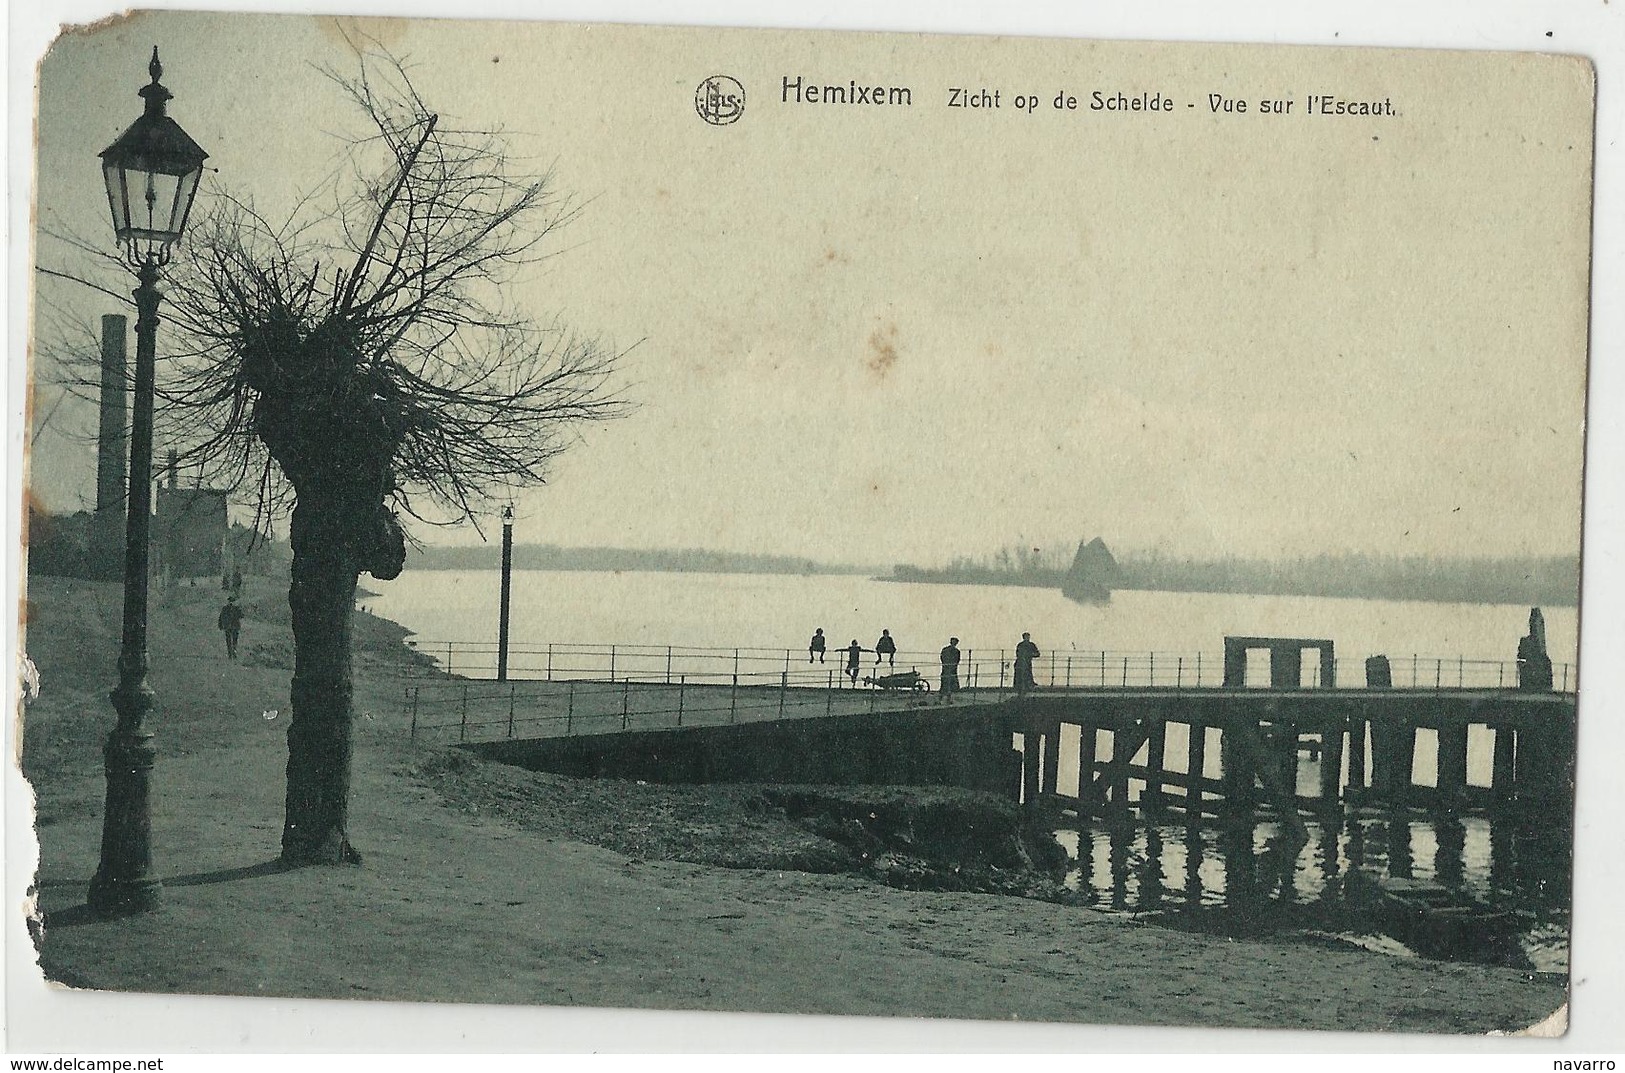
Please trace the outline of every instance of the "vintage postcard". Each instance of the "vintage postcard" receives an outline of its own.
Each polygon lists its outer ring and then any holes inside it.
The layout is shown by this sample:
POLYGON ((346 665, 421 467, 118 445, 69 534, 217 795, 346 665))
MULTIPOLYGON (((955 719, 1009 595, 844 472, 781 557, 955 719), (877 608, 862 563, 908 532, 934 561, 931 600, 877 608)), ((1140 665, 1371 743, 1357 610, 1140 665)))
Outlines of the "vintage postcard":
POLYGON ((62 35, 39 67, 20 770, 33 792, 38 860, 28 927, 59 1012, 104 992, 409 1003, 1481 1036, 1568 1027, 1580 649, 1578 644, 1596 72, 1577 55, 146 11, 62 35))

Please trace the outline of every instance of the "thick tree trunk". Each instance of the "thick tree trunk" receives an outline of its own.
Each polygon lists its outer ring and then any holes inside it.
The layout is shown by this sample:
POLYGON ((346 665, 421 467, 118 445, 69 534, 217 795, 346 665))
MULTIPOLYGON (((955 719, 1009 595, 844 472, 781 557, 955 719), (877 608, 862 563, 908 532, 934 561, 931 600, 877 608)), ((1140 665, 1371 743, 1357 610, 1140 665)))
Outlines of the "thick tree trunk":
POLYGON ((293 515, 290 537, 293 551, 290 594, 295 653, 286 775, 286 807, 281 859, 288 864, 359 863, 360 858, 347 841, 347 815, 352 753, 352 694, 351 617, 359 569, 345 534, 346 511, 334 504, 301 500, 293 515))

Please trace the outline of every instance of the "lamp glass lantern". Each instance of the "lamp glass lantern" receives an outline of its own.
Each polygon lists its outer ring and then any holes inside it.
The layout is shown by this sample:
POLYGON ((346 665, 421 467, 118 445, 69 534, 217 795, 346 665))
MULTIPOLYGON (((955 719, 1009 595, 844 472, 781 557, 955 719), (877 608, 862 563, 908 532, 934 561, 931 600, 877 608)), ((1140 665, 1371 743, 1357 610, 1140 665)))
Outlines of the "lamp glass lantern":
POLYGON ((165 111, 171 95, 159 82, 162 72, 155 47, 149 67, 152 82, 138 92, 145 102, 145 112, 110 146, 100 154, 114 230, 131 263, 167 263, 171 249, 183 234, 207 155, 165 111))

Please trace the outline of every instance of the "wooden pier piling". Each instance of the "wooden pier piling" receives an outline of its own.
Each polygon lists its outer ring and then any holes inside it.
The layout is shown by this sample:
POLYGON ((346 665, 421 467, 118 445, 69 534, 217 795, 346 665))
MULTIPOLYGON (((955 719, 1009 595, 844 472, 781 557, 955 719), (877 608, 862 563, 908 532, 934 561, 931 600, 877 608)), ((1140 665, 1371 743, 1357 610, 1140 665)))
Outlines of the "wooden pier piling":
POLYGON ((1366 787, 1367 745, 1367 722, 1362 712, 1356 710, 1347 727, 1347 741, 1348 773, 1345 793, 1352 799, 1357 798, 1366 787))
POLYGON ((1513 802, 1515 781, 1515 754, 1516 732, 1508 724, 1491 728, 1494 736, 1491 785, 1492 799, 1497 807, 1506 807, 1513 802))
POLYGON ((1036 807, 1040 790, 1040 757, 1042 736, 1036 723, 1030 721, 1023 732, 1022 755, 1022 804, 1029 809, 1036 807))
POLYGON ((1253 750, 1246 747, 1241 737, 1247 733, 1258 735, 1258 724, 1249 720, 1247 725, 1236 721, 1221 729, 1220 744, 1221 766, 1221 780, 1223 784, 1223 811, 1230 815, 1251 815, 1255 810, 1257 799, 1255 784, 1258 773, 1253 750))
POLYGON ((1374 792, 1384 803, 1394 807, 1405 807, 1410 803, 1415 746, 1415 725, 1391 719, 1373 720, 1371 725, 1373 762, 1372 780, 1374 792))
POLYGON ((1341 719, 1322 724, 1320 733, 1321 737, 1318 808, 1322 813, 1334 811, 1342 805, 1342 774, 1344 747, 1345 726, 1341 719))
POLYGON ((1441 724, 1437 729, 1438 741, 1435 807, 1452 812, 1459 810, 1465 803, 1467 780, 1468 725, 1464 722, 1441 724))
POLYGON ((1296 798, 1297 773, 1300 744, 1300 735, 1297 725, 1290 721, 1280 721, 1275 724, 1274 758, 1281 782, 1289 797, 1296 798))
POLYGON ((1079 725, 1079 746, 1078 767, 1079 775, 1078 808, 1080 816, 1093 815, 1098 809, 1098 800, 1095 789, 1095 783, 1098 727, 1092 723, 1086 722, 1079 725))
POLYGON ((1127 814, 1130 806, 1129 795, 1129 767, 1142 739, 1135 726, 1114 728, 1112 734, 1112 752, 1108 767, 1109 781, 1107 791, 1107 806, 1112 815, 1121 817, 1127 814))
POLYGON ((1199 722, 1193 722, 1188 726, 1187 775, 1185 794, 1186 815, 1189 820, 1199 819, 1202 812, 1204 791, 1203 785, 1206 751, 1206 725, 1199 722))
POLYGON ((1059 750, 1061 723, 1058 719, 1044 723, 1043 765, 1040 792, 1052 795, 1058 794, 1059 750))
POLYGON ((1164 806, 1163 796, 1166 759, 1166 722, 1159 716, 1152 719, 1148 730, 1147 745, 1148 754, 1146 764, 1147 774, 1145 791, 1141 803, 1146 811, 1153 815, 1160 815, 1164 806))

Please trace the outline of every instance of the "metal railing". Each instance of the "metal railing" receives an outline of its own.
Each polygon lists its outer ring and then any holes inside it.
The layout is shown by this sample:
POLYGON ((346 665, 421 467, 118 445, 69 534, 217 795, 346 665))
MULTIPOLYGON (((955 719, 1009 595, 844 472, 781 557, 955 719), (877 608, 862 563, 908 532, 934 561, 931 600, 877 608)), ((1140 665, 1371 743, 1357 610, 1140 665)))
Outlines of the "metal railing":
MULTIPOLYGON (((845 648, 829 648, 821 659, 803 650, 755 647, 719 648, 680 646, 556 643, 536 646, 510 646, 507 665, 509 678, 546 681, 631 679, 670 682, 685 676, 690 683, 758 683, 782 672, 796 676, 812 667, 819 675, 830 669, 851 683, 845 648)), ((1072 649, 1046 653, 1033 663, 1035 682, 1050 688, 1219 686, 1223 661, 1211 653, 1072 649)), ((498 659, 498 646, 485 642, 414 640, 407 642, 434 661, 438 676, 494 677, 498 659)), ((958 674, 962 688, 1007 688, 1014 684, 1014 650, 962 648, 958 674)), ((941 673, 939 651, 904 650, 878 662, 872 649, 861 652, 856 681, 913 670, 937 683, 941 673)))
MULTIPOLYGON (((545 682, 588 681, 776 687, 783 675, 789 688, 864 688, 881 676, 915 671, 935 689, 941 676, 938 651, 906 650, 878 663, 872 650, 862 651, 855 675, 849 673, 845 649, 830 649, 820 658, 796 649, 753 647, 719 648, 689 646, 557 643, 508 648, 508 679, 545 682)), ((1048 650, 1032 666, 1036 687, 1044 689, 1212 688, 1224 685, 1223 656, 1211 652, 1086 650, 1074 647, 1048 650)), ((1511 689, 1519 684, 1518 662, 1409 654, 1388 657, 1394 688, 1471 689, 1511 689)), ((414 640, 408 642, 435 662, 421 672, 435 677, 495 678, 499 647, 488 642, 414 640)), ((1014 650, 962 648, 958 676, 961 689, 1003 690, 1014 688, 1014 650)), ((1341 688, 1365 688, 1366 659, 1341 658, 1334 662, 1335 685, 1341 688)), ((1323 688, 1321 661, 1305 657, 1297 688, 1323 688)), ((1570 663, 1553 666, 1553 689, 1567 694, 1577 682, 1570 663)), ((1269 674, 1249 674, 1248 686, 1269 686, 1269 674)))

